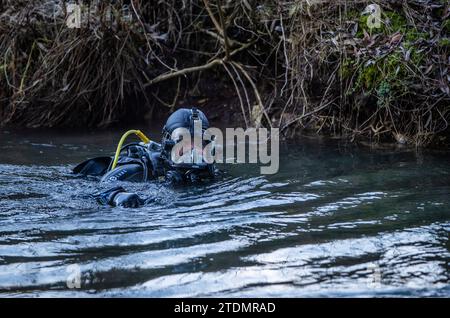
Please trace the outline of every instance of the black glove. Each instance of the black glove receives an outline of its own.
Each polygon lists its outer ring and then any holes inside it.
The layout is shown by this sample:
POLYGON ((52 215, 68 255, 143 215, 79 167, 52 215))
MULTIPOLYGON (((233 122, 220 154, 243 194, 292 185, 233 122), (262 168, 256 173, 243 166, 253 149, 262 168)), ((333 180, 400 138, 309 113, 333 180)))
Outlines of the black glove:
POLYGON ((145 203, 142 199, 140 199, 138 195, 133 193, 129 193, 122 187, 116 187, 101 193, 93 196, 101 205, 107 205, 125 207, 130 207, 135 208, 145 203))
POLYGON ((136 208, 142 205, 144 202, 138 195, 134 193, 120 192, 114 197, 113 201, 115 206, 118 206, 128 208, 136 208))
POLYGON ((173 170, 171 170, 166 173, 165 178, 166 183, 170 184, 171 185, 179 185, 183 183, 184 181, 183 176, 180 172, 173 170))
POLYGON ((125 192, 125 189, 122 187, 114 187, 104 192, 97 194, 91 196, 96 199, 99 204, 104 205, 113 205, 114 201, 114 198, 118 193, 125 192))

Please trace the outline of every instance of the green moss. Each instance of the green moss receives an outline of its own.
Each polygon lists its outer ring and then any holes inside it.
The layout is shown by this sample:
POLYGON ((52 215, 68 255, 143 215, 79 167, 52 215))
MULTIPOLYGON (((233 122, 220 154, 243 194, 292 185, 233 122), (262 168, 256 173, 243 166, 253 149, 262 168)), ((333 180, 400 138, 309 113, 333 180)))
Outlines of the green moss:
POLYGON ((373 62, 369 65, 365 66, 361 66, 356 70, 346 72, 352 73, 356 72, 356 81, 352 93, 362 90, 377 97, 378 101, 378 106, 382 107, 390 103, 395 97, 407 93, 409 88, 409 83, 414 75, 413 73, 417 66, 422 65, 426 60, 426 56, 420 51, 413 48, 410 52, 410 56, 407 62, 403 52, 399 50, 395 51, 384 57, 373 62))
POLYGON ((382 32, 383 31, 383 27, 379 28, 375 28, 371 29, 368 27, 368 18, 370 18, 366 15, 360 15, 358 21, 358 23, 359 27, 355 37, 362 38, 364 37, 364 33, 366 32, 369 34, 377 34, 382 32))
POLYGON ((386 81, 382 81, 377 90, 377 92, 378 96, 382 97, 386 97, 390 96, 391 88, 391 86, 389 82, 386 81))
POLYGON ((391 74, 393 70, 397 70, 398 68, 401 64, 402 57, 399 52, 393 52, 386 57, 386 61, 384 65, 384 69, 389 72, 388 73, 387 75, 398 75, 396 74, 391 74))
POLYGON ((379 68, 376 63, 365 66, 360 66, 357 71, 356 81, 353 90, 353 92, 360 90, 368 91, 370 92, 374 90, 382 79, 382 72, 379 68))
POLYGON ((368 20, 368 16, 366 15, 360 15, 359 20, 358 18, 359 27, 358 34, 363 35, 363 30, 369 31, 368 30, 367 22, 368 20))
POLYGON ((380 60, 376 63, 366 67, 362 70, 361 74, 364 86, 367 90, 373 91, 377 89, 381 82, 392 79, 397 76, 397 69, 399 64, 398 55, 396 54, 389 54, 385 59, 380 60))
POLYGON ((384 28, 388 33, 392 33, 399 32, 405 33, 407 29, 407 21, 405 17, 400 14, 396 12, 390 11, 388 11, 384 13, 385 17, 385 23, 384 28))
POLYGON ((448 19, 444 21, 442 27, 444 31, 445 32, 450 34, 450 19, 448 19))
MULTIPOLYGON (((356 33, 356 37, 363 38, 365 32, 372 35, 375 34, 384 34, 388 36, 398 32, 402 33, 404 35, 403 42, 406 48, 408 48, 412 46, 414 42, 423 39, 430 39, 429 33, 419 31, 419 30, 414 27, 409 27, 407 19, 402 15, 396 12, 390 11, 385 11, 382 16, 382 23, 381 28, 376 28, 370 29, 367 24, 368 16, 362 16, 359 14, 356 19, 358 20, 359 26, 358 32, 356 33)), ((355 12, 351 12, 348 16, 349 20, 350 19, 355 16, 355 12)), ((449 25, 450 28, 450 22, 449 25)))
POLYGON ((355 9, 350 9, 352 10, 348 10, 346 14, 347 19, 352 20, 358 20, 361 15, 361 12, 355 9))
POLYGON ((365 68, 361 73, 362 79, 362 83, 365 88, 371 90, 376 86, 378 81, 379 81, 381 72, 380 72, 376 64, 373 64, 366 67, 365 68))
POLYGON ((391 83, 387 81, 382 81, 376 91, 377 95, 377 103, 378 107, 381 107, 386 106, 390 103, 392 95, 392 90, 391 83))
MULTIPOLYGON (((405 33, 408 29, 408 25, 406 18, 402 15, 396 12, 392 11, 384 11, 382 15, 382 22, 380 28, 374 28, 370 29, 367 23, 369 16, 359 14, 358 20, 359 26, 356 36, 361 39, 364 35, 364 31, 370 34, 378 34, 380 33, 388 35, 396 32, 400 32, 405 33)), ((354 16, 348 15, 349 20, 354 16)))
POLYGON ((445 48, 450 48, 450 38, 442 38, 441 40, 440 38, 439 45, 440 47, 445 48))
POLYGON ((407 42, 414 42, 421 39, 429 39, 430 37, 428 33, 422 32, 417 31, 415 28, 412 28, 412 29, 406 32, 405 35, 404 40, 407 42))
POLYGON ((355 62, 353 60, 349 59, 345 59, 341 64, 340 69, 340 77, 343 78, 347 78, 351 76, 353 74, 355 65, 354 67, 355 62))
POLYGON ((414 65, 418 66, 423 64, 422 63, 426 60, 426 56, 421 52, 416 49, 413 49, 411 55, 411 61, 414 65))
POLYGON ((418 40, 431 38, 428 33, 422 32, 413 27, 409 27, 407 19, 399 13, 392 11, 384 11, 382 18, 383 21, 381 29, 374 29, 370 30, 367 25, 368 16, 358 16, 359 28, 357 36, 364 37, 364 31, 370 34, 381 33, 390 36, 395 33, 399 32, 403 34, 403 45, 409 52, 409 59, 406 60, 403 52, 398 49, 384 57, 375 61, 372 61, 370 65, 357 67, 348 62, 342 64, 341 74, 347 76, 356 72, 356 80, 353 92, 354 91, 363 89, 377 95, 379 99, 388 100, 387 95, 392 95, 398 92, 407 89, 406 81, 412 76, 411 72, 415 67, 424 63, 426 56, 417 48, 416 43, 418 40))

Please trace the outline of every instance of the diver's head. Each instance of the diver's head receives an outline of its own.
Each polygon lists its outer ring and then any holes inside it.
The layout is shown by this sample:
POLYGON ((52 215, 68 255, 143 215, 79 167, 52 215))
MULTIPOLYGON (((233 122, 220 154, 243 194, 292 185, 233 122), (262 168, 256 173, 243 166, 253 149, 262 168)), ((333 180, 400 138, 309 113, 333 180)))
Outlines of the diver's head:
POLYGON ((163 128, 163 134, 172 134, 173 131, 178 128, 182 128, 193 129, 194 120, 199 119, 202 124, 202 128, 205 130, 209 128, 209 123, 207 118, 205 114, 200 110, 194 107, 190 108, 182 108, 177 110, 169 116, 163 128))
POLYGON ((169 116, 163 128, 162 151, 162 157, 170 167, 185 170, 208 170, 210 165, 205 161, 203 149, 210 141, 205 139, 205 132, 209 127, 209 123, 207 118, 203 112, 194 107, 190 108, 183 108, 179 109, 169 116))

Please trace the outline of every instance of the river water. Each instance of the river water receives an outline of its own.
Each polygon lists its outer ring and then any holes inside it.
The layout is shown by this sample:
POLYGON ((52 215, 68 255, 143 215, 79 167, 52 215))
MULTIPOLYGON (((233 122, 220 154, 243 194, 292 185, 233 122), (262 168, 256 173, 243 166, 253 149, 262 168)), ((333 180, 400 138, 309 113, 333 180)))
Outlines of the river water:
MULTIPOLYGON (((224 179, 197 187, 171 188, 158 183, 122 184, 127 190, 136 191, 143 197, 156 195, 161 199, 157 203, 137 209, 125 209, 98 206, 88 195, 106 188, 95 179, 81 179, 69 173, 75 164, 87 158, 112 153, 121 132, 76 133, 70 132, 0 131, 0 296, 196 297, 220 297, 293 297, 450 296, 449 271, 450 249, 450 154, 427 151, 401 150, 373 150, 346 145, 341 142, 301 138, 297 144, 281 145, 280 171, 277 175, 261 176, 257 165, 226 165, 224 179)), ((156 131, 150 135, 160 137, 156 131)))

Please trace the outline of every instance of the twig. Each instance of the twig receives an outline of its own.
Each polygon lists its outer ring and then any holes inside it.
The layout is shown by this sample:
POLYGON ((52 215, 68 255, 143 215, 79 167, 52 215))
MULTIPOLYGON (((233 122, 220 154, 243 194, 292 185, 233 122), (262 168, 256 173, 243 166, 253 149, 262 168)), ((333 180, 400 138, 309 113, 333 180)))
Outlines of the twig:
POLYGON ((29 55, 26 67, 21 80, 19 88, 19 92, 17 93, 21 94, 23 91, 23 89, 25 82, 26 77, 31 63, 33 51, 34 51, 36 45, 36 41, 34 41, 31 49, 29 55))
POLYGON ((210 7, 209 2, 208 0, 203 0, 204 6, 205 4, 205 9, 207 10, 208 14, 210 17, 215 27, 222 36, 224 36, 224 31, 215 17, 210 7))
MULTIPOLYGON (((185 75, 196 72, 203 71, 224 63, 227 60, 224 58, 218 58, 211 61, 206 64, 198 66, 190 67, 180 70, 173 72, 166 73, 158 76, 149 82, 144 84, 144 88, 158 83, 164 81, 175 78, 179 76, 185 75)), ((230 53, 230 57, 247 48, 253 44, 253 41, 244 45, 230 53)))
POLYGON ((226 26, 224 20, 223 12, 222 11, 221 0, 217 0, 218 9, 220 22, 222 31, 222 35, 224 39, 224 43, 226 55, 226 60, 229 60, 230 58, 230 46, 226 30, 226 26))
POLYGON ((243 115, 246 126, 247 128, 248 126, 248 122, 244 107, 243 100, 239 90, 239 88, 232 74, 224 62, 223 66, 226 71, 229 75, 229 76, 232 81, 239 99, 240 104, 242 113, 243 115))
POLYGON ((225 61, 222 59, 214 59, 214 60, 204 65, 186 68, 181 70, 169 73, 163 74, 155 78, 149 82, 145 84, 144 83, 144 88, 155 84, 164 81, 184 75, 209 69, 215 66, 222 64, 225 61))
POLYGON ((270 118, 267 113, 264 107, 259 90, 258 90, 256 85, 248 73, 239 63, 235 62, 230 62, 234 65, 242 72, 249 82, 253 88, 255 95, 257 101, 259 106, 270 126, 272 129, 272 124, 270 118))

